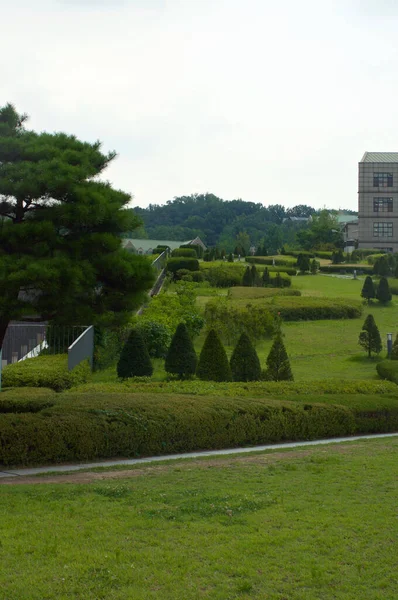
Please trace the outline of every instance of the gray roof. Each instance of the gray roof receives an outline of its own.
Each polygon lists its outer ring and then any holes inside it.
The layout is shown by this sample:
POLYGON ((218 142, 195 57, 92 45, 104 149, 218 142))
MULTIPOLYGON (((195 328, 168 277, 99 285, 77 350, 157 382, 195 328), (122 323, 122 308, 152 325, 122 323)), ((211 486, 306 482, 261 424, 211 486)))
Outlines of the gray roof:
POLYGON ((365 163, 363 162, 370 163, 368 162, 377 163, 398 163, 398 152, 365 152, 364 156, 360 162, 365 163))

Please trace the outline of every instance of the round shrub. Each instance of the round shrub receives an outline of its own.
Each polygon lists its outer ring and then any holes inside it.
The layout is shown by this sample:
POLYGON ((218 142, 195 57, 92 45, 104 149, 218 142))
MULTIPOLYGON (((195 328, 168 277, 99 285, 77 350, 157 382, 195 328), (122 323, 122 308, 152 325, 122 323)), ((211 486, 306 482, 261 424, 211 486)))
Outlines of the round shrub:
POLYGON ((166 268, 167 272, 172 273, 175 278, 175 276, 177 271, 181 269, 185 269, 189 271, 199 271, 199 262, 196 258, 184 257, 171 257, 167 262, 166 268))
POLYGON ((117 366, 117 376, 124 379, 132 377, 151 376, 153 372, 153 368, 148 351, 141 333, 138 329, 133 329, 130 334, 122 350, 117 366))
POLYGON ((194 248, 177 248, 172 251, 171 256, 174 257, 184 257, 197 258, 197 254, 194 248))

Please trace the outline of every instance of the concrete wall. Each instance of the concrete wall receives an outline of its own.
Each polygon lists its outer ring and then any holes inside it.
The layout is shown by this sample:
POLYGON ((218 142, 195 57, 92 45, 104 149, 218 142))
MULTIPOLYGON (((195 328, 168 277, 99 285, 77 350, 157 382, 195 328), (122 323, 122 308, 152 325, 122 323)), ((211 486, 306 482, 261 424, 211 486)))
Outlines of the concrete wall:
POLYGON ((390 249, 394 252, 398 252, 398 163, 385 163, 364 162, 359 164, 359 182, 358 213, 359 223, 358 232, 359 248, 377 248, 390 249), (374 198, 393 198, 393 212, 375 212, 373 204, 374 198), (393 177, 393 187, 374 187, 374 173, 392 173, 393 177), (374 223, 392 223, 393 230, 392 237, 378 237, 374 235, 374 223))

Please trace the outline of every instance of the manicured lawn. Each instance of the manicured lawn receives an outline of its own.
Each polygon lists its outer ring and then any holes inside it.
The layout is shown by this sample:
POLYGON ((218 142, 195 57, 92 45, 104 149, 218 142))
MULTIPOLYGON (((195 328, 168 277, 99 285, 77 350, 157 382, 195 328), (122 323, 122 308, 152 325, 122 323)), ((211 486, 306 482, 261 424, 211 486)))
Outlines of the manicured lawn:
POLYGON ((119 480, 92 479, 90 484, 48 484, 0 486, 1 597, 8 600, 79 599, 146 600, 150 598, 165 600, 208 598, 212 600, 227 600, 249 598, 260 600, 371 600, 396 598, 398 586, 396 564, 398 531, 396 463, 398 456, 398 439, 389 439, 243 457, 181 462, 132 470, 130 474, 118 472, 119 480))

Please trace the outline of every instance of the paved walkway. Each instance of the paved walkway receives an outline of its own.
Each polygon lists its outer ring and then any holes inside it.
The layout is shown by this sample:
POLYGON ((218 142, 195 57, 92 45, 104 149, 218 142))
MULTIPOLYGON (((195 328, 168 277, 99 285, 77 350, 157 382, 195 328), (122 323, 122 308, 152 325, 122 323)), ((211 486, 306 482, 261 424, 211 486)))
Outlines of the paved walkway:
POLYGON ((37 475, 48 473, 61 473, 101 467, 110 467, 122 465, 136 465, 153 462, 214 456, 238 454, 280 449, 287 449, 292 448, 349 442, 368 439, 373 439, 394 437, 398 436, 398 432, 388 434, 364 435, 357 436, 334 438, 310 441, 274 444, 242 448, 196 452, 158 456, 135 459, 112 460, 96 462, 64 465, 50 465, 45 467, 16 469, 11 469, 7 471, 0 471, 0 478, 37 475))

